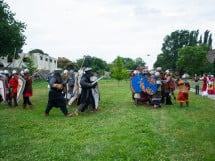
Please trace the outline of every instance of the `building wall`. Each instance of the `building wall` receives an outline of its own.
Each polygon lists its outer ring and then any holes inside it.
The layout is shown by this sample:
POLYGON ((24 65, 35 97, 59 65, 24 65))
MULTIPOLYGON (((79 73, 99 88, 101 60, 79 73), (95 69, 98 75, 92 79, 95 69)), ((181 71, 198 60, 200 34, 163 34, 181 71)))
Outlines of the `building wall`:
POLYGON ((33 60, 35 63, 35 67, 37 67, 37 69, 41 69, 53 71, 57 69, 57 59, 46 55, 40 54, 36 53, 38 54, 33 54, 33 60))
POLYGON ((8 61, 7 57, 0 57, 0 62, 2 62, 4 66, 7 66, 8 62, 8 61))
POLYGON ((20 59, 13 60, 13 63, 8 62, 8 61, 7 57, 0 57, 0 60, 4 65, 5 66, 17 68, 24 66, 25 66, 25 62, 23 62, 24 58, 30 57, 29 58, 34 62, 34 66, 39 70, 43 69, 44 70, 50 70, 51 72, 55 70, 57 70, 57 59, 53 57, 51 57, 47 55, 45 55, 38 53, 31 54, 27 53, 24 53, 20 54, 20 59))

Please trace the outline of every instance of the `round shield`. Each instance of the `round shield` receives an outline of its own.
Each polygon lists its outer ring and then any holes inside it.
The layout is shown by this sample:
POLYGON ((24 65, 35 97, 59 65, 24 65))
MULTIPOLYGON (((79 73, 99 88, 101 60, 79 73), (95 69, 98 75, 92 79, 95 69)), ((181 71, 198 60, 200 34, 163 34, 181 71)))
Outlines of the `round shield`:
POLYGON ((143 78, 143 76, 138 74, 139 75, 137 75, 133 77, 132 78, 130 84, 132 92, 138 93, 142 92, 142 90, 140 86, 141 82, 143 78))
POLYGON ((136 93, 145 92, 150 95, 152 95, 156 93, 157 92, 157 88, 156 81, 154 78, 149 77, 145 77, 142 75, 138 75, 134 76, 131 80, 131 87, 132 91, 136 93))
POLYGON ((142 90, 142 91, 148 93, 146 94, 153 95, 155 92, 156 94, 157 88, 157 87, 155 79, 150 77, 144 77, 144 80, 143 78, 140 85, 142 90))

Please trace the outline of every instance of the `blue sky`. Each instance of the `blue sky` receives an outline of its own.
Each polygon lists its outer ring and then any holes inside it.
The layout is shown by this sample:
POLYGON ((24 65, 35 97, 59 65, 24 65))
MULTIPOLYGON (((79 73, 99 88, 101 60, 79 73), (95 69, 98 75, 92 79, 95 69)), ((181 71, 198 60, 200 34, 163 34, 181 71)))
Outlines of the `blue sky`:
POLYGON ((208 29, 213 35, 213 49, 215 46, 215 19, 214 12, 215 0, 209 0, 205 1, 201 0, 167 0, 163 1, 159 0, 59 0, 37 0, 33 1, 27 0, 5 0, 11 8, 12 12, 16 13, 15 18, 27 24, 27 28, 24 34, 27 36, 26 44, 23 48, 25 53, 36 48, 41 49, 46 53, 53 57, 65 57, 74 61, 86 55, 94 56, 102 59, 108 62, 112 62, 117 56, 128 57, 133 59, 140 57, 145 60, 148 66, 151 68, 161 50, 164 37, 174 31, 185 29, 190 31, 199 29, 201 34, 208 29))

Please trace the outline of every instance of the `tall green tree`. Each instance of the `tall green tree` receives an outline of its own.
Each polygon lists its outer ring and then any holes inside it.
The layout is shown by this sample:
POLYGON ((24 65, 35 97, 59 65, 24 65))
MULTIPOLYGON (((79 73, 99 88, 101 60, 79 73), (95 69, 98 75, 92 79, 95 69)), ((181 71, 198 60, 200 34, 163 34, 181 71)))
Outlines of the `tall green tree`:
POLYGON ((162 46, 162 50, 163 54, 165 54, 167 68, 172 69, 176 69, 176 62, 178 58, 178 49, 189 44, 190 36, 189 31, 187 30, 178 30, 173 32, 169 35, 168 35, 164 38, 164 42, 162 46))
POLYGON ((136 64, 134 60, 130 58, 125 58, 121 57, 125 68, 129 70, 135 69, 136 68, 136 64))
POLYGON ((154 63, 154 67, 162 67, 163 70, 169 69, 169 63, 167 63, 166 62, 168 59, 168 62, 172 60, 170 59, 171 57, 169 55, 161 53, 161 55, 160 53, 157 57, 157 61, 154 63))
POLYGON ((176 64, 178 69, 181 69, 187 72, 192 75, 196 74, 194 73, 200 74, 201 72, 201 74, 208 71, 208 69, 212 67, 212 64, 209 63, 206 57, 206 55, 208 52, 208 46, 202 45, 198 45, 200 46, 189 46, 179 49, 178 53, 179 53, 180 56, 176 64))
POLYGON ((70 60, 64 57, 58 57, 57 64, 58 64, 58 68, 72 70, 70 69, 75 69, 76 65, 76 63, 74 63, 70 60))
POLYGON ((199 30, 194 31, 182 30, 177 30, 168 35, 164 38, 164 42, 162 46, 162 53, 159 55, 158 56, 156 61, 154 65, 154 67, 161 66, 161 67, 164 66, 164 69, 176 69, 176 63, 180 56, 178 52, 179 50, 180 49, 187 46, 192 46, 201 45, 203 44, 209 46, 209 48, 212 48, 212 35, 207 29, 205 32, 202 41, 202 37, 201 35, 199 39, 199 30))
POLYGON ((200 44, 207 45, 208 45, 209 49, 212 49, 212 35, 209 30, 206 30, 204 33, 204 39, 202 43, 200 44))
POLYGON ((25 23, 22 22, 17 20, 14 18, 15 14, 10 11, 10 9, 9 5, 2 0, 0 0, 0 55, 3 56, 8 56, 9 59, 12 59, 13 57, 17 58, 18 56, 18 54, 22 47, 25 43, 26 38, 24 34, 24 29, 25 31, 26 27, 25 23))
MULTIPOLYGON (((140 65, 143 66, 145 65, 145 63, 143 59, 139 57, 135 59, 121 57, 119 56, 121 58, 125 69, 130 70, 136 69, 136 67, 140 65)), ((112 62, 114 63, 118 60, 116 59, 112 62)))
POLYGON ((96 57, 92 57, 88 55, 85 55, 84 58, 76 60, 77 64, 77 66, 78 68, 83 67, 90 67, 95 71, 102 75, 104 71, 109 71, 108 65, 107 65, 106 61, 105 61, 101 59, 96 57))
POLYGON ((118 56, 115 60, 111 69, 111 77, 116 78, 114 79, 118 80, 118 82, 128 77, 128 72, 129 74, 128 69, 127 71, 124 67, 123 60, 122 58, 118 56))

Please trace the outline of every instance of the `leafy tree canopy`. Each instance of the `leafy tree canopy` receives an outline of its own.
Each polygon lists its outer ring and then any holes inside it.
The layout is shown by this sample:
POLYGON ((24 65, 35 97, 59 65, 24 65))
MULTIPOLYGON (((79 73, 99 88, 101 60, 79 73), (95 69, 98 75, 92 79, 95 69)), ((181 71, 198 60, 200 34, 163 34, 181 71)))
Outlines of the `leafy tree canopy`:
POLYGON ((134 59, 121 57, 120 56, 118 57, 112 62, 115 63, 117 62, 119 58, 122 59, 122 63, 123 63, 125 69, 130 70, 136 69, 137 66, 142 65, 140 66, 145 66, 145 63, 143 59, 139 57, 139 58, 134 59))
POLYGON ((92 57, 88 55, 84 56, 84 58, 80 59, 79 59, 75 62, 77 62, 77 66, 78 68, 85 67, 91 67, 92 69, 100 74, 104 74, 102 73, 106 70, 107 71, 109 71, 108 66, 106 62, 107 61, 105 61, 101 59, 96 57, 92 57))
POLYGON ((18 57, 18 53, 20 52, 22 47, 25 43, 26 38, 23 33, 26 27, 26 25, 22 22, 14 19, 15 14, 10 11, 10 9, 9 5, 2 0, 0 0, 0 55, 3 56, 8 56, 9 59, 12 59, 13 57, 17 58, 18 57))
POLYGON ((31 53, 39 53, 44 55, 48 55, 48 54, 43 52, 43 50, 39 49, 34 49, 28 52, 31 53))
POLYGON ((196 74, 194 73, 200 74, 204 73, 208 71, 208 69, 212 69, 213 68, 212 64, 209 63, 206 57, 206 55, 208 52, 208 46, 202 45, 198 45, 200 46, 189 46, 179 49, 178 53, 179 53, 180 56, 176 64, 178 69, 180 69, 189 73, 192 75, 196 74))
POLYGON ((113 67, 111 69, 111 76, 119 81, 120 81, 128 77, 128 69, 127 71, 124 67, 123 60, 122 58, 118 56, 115 61, 114 60, 113 67))
POLYGON ((58 67, 64 69, 69 69, 67 70, 75 69, 76 65, 76 63, 74 63, 68 59, 63 57, 59 57, 57 63, 58 63, 58 67))
POLYGON ((207 45, 209 50, 210 49, 212 48, 212 34, 209 33, 211 32, 207 30, 204 32, 203 39, 201 35, 199 38, 199 30, 194 31, 182 30, 177 30, 168 35, 164 38, 164 42, 162 45, 162 52, 159 56, 158 54, 157 60, 154 65, 154 67, 158 67, 159 66, 163 67, 164 65, 164 69, 176 69, 176 63, 180 56, 178 52, 180 48, 182 48, 188 46, 206 45, 207 45))

